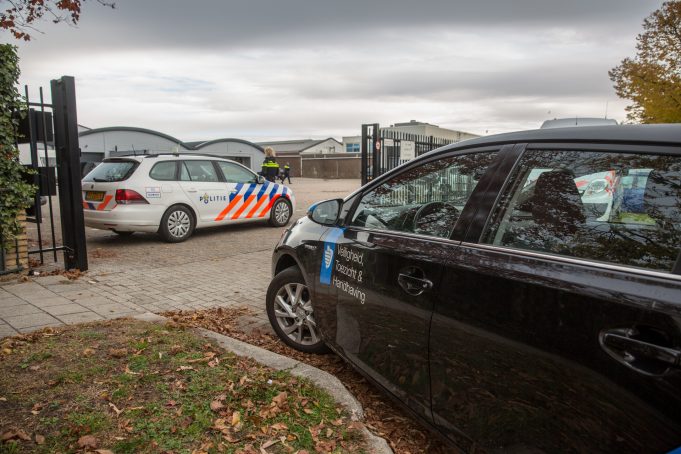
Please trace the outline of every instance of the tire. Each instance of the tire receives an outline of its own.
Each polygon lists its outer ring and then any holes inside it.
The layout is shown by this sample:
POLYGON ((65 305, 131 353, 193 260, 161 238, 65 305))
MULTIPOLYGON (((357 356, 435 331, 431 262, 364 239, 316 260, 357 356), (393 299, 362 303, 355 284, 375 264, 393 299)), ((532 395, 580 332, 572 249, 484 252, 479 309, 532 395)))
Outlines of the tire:
POLYGON ((277 274, 271 281, 267 291, 266 302, 266 309, 269 320, 273 329, 280 339, 289 346, 302 352, 319 354, 326 353, 330 351, 321 339, 319 332, 314 321, 309 291, 301 271, 296 267, 290 267, 277 274))
POLYGON ((124 237, 128 237, 135 233, 133 232, 135 231, 122 231, 112 230, 113 232, 119 236, 124 237))
POLYGON ((166 242, 175 243, 184 241, 192 235, 195 227, 195 222, 193 214, 190 209, 182 205, 172 205, 163 215, 159 229, 159 233, 166 242))
POLYGON ((284 226, 288 224, 291 218, 292 213, 292 209, 290 204, 287 200, 283 198, 279 198, 274 204, 271 209, 269 222, 271 226, 276 227, 280 227, 284 226))

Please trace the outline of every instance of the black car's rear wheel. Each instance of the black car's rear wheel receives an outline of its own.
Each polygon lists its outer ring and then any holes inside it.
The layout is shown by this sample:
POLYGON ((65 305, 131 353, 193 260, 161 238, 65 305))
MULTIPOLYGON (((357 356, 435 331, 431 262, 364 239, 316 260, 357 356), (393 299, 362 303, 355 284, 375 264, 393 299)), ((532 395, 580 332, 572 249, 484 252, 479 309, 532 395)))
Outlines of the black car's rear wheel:
POLYGON ((276 334, 288 345, 300 351, 311 353, 323 353, 329 350, 321 339, 314 318, 309 289, 301 272, 297 267, 290 267, 277 274, 271 282, 268 288, 266 300, 266 307, 269 320, 276 334))

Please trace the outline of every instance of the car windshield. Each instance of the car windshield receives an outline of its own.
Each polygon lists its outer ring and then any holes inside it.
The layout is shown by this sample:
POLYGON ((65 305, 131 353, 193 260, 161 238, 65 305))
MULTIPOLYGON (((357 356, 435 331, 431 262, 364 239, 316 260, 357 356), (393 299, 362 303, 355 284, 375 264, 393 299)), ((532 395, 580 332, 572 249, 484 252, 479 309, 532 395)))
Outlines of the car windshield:
POLYGON ((93 169, 82 181, 95 182, 112 182, 123 181, 129 177, 136 166, 137 162, 135 161, 110 161, 106 162, 103 162, 93 169))

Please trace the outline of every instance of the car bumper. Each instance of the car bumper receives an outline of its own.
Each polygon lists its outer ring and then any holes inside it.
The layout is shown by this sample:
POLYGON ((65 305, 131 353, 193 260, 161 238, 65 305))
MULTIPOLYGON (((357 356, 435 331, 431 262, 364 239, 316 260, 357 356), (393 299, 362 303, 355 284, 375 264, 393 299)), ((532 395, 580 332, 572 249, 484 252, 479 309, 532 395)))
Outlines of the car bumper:
POLYGON ((84 209, 84 220, 87 227, 106 230, 148 232, 157 232, 159 228, 161 218, 163 215, 165 207, 145 204, 137 205, 117 205, 113 210, 107 211, 101 211, 84 209))

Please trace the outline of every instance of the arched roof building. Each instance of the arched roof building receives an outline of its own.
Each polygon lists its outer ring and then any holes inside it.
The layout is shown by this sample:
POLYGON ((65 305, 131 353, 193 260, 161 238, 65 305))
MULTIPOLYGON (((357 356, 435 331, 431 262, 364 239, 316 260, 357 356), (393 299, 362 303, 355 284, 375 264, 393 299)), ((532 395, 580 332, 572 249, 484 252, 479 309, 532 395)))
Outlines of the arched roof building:
POLYGON ((94 163, 101 162, 104 158, 135 154, 168 153, 184 153, 188 152, 214 155, 237 161, 255 171, 259 171, 264 158, 264 151, 259 145, 242 139, 228 138, 207 141, 185 142, 164 133, 144 128, 117 126, 84 130, 79 133, 79 139, 83 163, 94 163))

